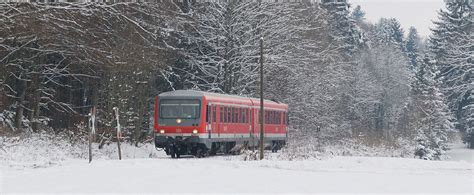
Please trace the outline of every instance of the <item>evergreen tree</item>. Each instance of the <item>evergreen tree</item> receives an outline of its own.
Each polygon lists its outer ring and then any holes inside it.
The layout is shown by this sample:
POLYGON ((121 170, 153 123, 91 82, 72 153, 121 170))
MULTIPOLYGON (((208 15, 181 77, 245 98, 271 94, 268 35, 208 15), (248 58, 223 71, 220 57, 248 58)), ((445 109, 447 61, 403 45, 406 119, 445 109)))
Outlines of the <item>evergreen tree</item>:
POLYGON ((447 148, 448 133, 454 132, 453 117, 447 106, 443 95, 438 88, 439 84, 434 79, 436 73, 435 69, 436 67, 426 58, 420 65, 417 71, 414 82, 412 86, 412 91, 414 96, 415 112, 415 116, 418 121, 415 126, 416 130, 416 135, 415 140, 417 144, 415 151, 415 155, 420 157, 420 158, 432 160, 439 160, 447 148))
POLYGON ((376 26, 377 30, 377 33, 380 40, 378 41, 387 43, 393 43, 397 45, 403 50, 404 46, 403 45, 404 35, 404 31, 400 23, 397 19, 393 18, 382 18, 378 23, 376 26))
POLYGON ((365 16, 366 14, 362 9, 360 5, 357 5, 352 12, 351 17, 358 22, 361 22, 365 20, 365 16))
POLYGON ((421 41, 417 31, 415 27, 410 27, 405 46, 405 53, 406 51, 408 57, 410 60, 412 67, 412 69, 416 68, 419 60, 418 58, 419 58, 420 49, 421 41))
POLYGON ((442 88, 447 97, 449 107, 455 115, 457 122, 457 128, 466 135, 463 139, 470 144, 471 148, 474 148, 474 85, 474 61, 472 56, 474 56, 474 38, 472 0, 454 0, 446 3, 446 10, 439 11, 439 18, 435 23, 435 27, 432 31, 429 48, 432 56, 440 70, 437 78, 443 83, 442 88))
POLYGON ((352 55, 364 42, 362 33, 356 24, 354 19, 351 18, 350 11, 350 4, 346 1, 331 1, 329 2, 323 3, 323 8, 329 11, 330 17, 329 21, 332 26, 331 34, 334 39, 339 42, 343 44, 342 47, 346 50, 347 54, 352 55))

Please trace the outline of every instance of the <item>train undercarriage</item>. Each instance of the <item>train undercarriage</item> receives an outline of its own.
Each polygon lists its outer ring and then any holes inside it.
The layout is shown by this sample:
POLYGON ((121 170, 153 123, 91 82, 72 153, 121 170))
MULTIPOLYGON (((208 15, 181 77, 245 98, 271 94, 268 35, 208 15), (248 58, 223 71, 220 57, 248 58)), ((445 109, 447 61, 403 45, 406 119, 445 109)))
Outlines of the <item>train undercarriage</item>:
MULTIPOLYGON (((155 147, 162 149, 166 152, 166 154, 171 156, 171 158, 179 158, 183 155, 191 155, 200 158, 211 156, 218 154, 232 155, 236 155, 240 154, 243 150, 252 148, 256 149, 259 145, 259 143, 252 144, 252 142, 248 140, 238 140, 240 141, 232 140, 219 140, 201 139, 198 137, 182 137, 178 136, 174 137, 160 136, 155 136, 155 147)), ((282 148, 286 143, 284 140, 272 140, 265 143, 265 150, 272 150, 272 152, 276 152, 282 148)))

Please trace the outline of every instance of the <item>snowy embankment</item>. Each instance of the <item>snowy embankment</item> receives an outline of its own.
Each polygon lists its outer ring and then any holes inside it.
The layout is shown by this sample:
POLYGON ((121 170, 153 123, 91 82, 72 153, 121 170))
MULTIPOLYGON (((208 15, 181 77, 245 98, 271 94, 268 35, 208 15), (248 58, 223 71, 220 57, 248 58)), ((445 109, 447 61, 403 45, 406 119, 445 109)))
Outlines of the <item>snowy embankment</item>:
POLYGON ((87 146, 82 142, 68 144, 58 140, 54 137, 44 136, 18 140, 0 140, 5 150, 0 150, 0 194, 11 193, 231 193, 378 193, 445 193, 449 194, 456 193, 472 194, 474 185, 473 176, 473 163, 459 158, 466 158, 466 154, 471 156, 473 151, 457 147, 449 152, 458 155, 450 161, 429 161, 407 158, 336 156, 328 155, 319 160, 312 158, 304 160, 282 160, 282 154, 267 154, 270 160, 256 161, 243 161, 243 156, 218 156, 202 159, 193 158, 171 159, 161 151, 156 151, 150 143, 138 148, 123 143, 123 161, 117 160, 116 145, 112 144, 100 150, 94 149, 94 160, 90 165, 87 160, 87 146))

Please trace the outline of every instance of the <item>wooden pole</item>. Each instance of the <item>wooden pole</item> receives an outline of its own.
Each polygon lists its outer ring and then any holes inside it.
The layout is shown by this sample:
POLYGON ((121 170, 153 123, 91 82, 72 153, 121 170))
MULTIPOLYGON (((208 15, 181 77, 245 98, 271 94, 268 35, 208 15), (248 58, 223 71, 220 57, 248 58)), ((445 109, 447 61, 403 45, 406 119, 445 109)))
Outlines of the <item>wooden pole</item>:
POLYGON ((263 60, 264 62, 263 53, 263 37, 261 37, 260 40, 260 86, 260 132, 260 159, 261 161, 264 157, 264 122, 265 124, 264 117, 264 106, 263 87, 264 79, 263 60))
POLYGON ((91 108, 91 111, 89 115, 89 149, 89 163, 91 163, 92 159, 92 143, 94 138, 95 132, 95 113, 96 111, 95 106, 91 108))
POLYGON ((121 151, 120 141, 121 135, 121 128, 119 120, 119 111, 117 107, 112 108, 114 109, 116 117, 117 127, 117 138, 118 154, 119 160, 123 159, 122 158, 121 151))

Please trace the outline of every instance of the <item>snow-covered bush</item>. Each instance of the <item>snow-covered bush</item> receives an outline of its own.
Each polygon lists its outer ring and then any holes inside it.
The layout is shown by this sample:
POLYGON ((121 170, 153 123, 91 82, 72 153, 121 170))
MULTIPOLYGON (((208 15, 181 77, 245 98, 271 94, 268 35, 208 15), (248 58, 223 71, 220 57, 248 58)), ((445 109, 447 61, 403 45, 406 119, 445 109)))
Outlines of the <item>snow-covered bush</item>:
POLYGON ((12 112, 8 110, 4 110, 3 112, 0 112, 0 125, 5 128, 9 128, 13 129, 13 122, 12 122, 14 118, 14 112, 12 112))
MULTIPOLYGON (((68 160, 83 160, 86 164, 88 157, 88 143, 85 135, 77 135, 75 136, 64 133, 58 135, 42 132, 44 133, 24 134, 13 137, 0 137, 0 166, 6 166, 18 168, 25 167, 46 167, 59 164, 68 160)), ((155 151, 153 144, 146 144, 136 147, 128 143, 121 143, 122 159, 139 158, 144 158, 159 157, 160 153, 155 151)), ((118 159, 117 147, 116 143, 105 145, 102 149, 98 149, 98 143, 93 143, 93 159, 118 159)))

